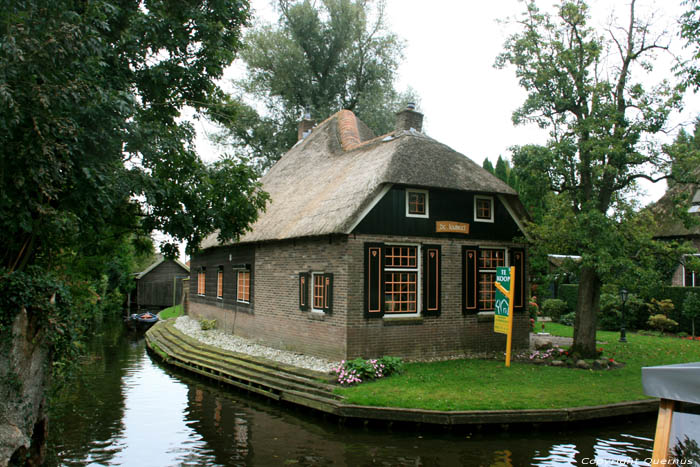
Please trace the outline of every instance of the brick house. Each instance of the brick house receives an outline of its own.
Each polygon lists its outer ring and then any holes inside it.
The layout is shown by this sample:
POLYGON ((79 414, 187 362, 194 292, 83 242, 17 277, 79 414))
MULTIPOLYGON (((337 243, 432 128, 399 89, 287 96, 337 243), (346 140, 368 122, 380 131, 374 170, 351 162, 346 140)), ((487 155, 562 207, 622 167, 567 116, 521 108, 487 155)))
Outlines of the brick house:
POLYGON ((505 335, 493 333, 494 278, 496 266, 516 266, 514 348, 528 345, 526 246, 523 239, 525 212, 514 190, 466 157, 422 133, 423 115, 409 107, 397 114, 397 129, 377 138, 351 111, 343 110, 316 126, 307 118, 300 123, 298 143, 276 163, 261 180, 272 200, 251 229, 233 244, 221 244, 214 234, 203 242, 202 251, 191 259, 190 316, 217 319, 219 327, 270 346, 336 359, 390 355, 416 359, 505 350, 505 335))

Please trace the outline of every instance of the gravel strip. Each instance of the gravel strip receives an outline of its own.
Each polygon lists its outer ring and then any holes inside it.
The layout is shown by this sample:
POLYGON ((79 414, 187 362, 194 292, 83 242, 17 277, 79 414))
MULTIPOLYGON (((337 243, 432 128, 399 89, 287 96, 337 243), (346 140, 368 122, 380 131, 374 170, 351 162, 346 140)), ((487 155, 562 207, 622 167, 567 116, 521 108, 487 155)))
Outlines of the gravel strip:
POLYGON ((249 340, 218 330, 202 331, 199 322, 187 316, 182 316, 177 318, 175 326, 181 332, 205 344, 231 351, 269 359, 275 361, 307 369, 325 373, 332 373, 340 362, 333 362, 323 359, 294 352, 280 350, 254 343, 249 340))

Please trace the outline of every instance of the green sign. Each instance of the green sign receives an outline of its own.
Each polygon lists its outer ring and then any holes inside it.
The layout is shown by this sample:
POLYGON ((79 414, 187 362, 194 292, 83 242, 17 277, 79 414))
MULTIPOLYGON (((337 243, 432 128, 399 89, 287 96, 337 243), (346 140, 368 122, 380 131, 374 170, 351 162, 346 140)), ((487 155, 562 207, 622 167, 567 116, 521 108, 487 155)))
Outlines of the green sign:
MULTIPOLYGON (((495 313, 494 320, 494 332, 508 334, 508 324, 509 304, 508 297, 502 293, 500 289, 496 286, 495 297, 495 302, 494 309, 495 313)), ((510 291, 510 268, 504 267, 498 267, 496 274, 496 282, 500 284, 505 290, 510 291)))

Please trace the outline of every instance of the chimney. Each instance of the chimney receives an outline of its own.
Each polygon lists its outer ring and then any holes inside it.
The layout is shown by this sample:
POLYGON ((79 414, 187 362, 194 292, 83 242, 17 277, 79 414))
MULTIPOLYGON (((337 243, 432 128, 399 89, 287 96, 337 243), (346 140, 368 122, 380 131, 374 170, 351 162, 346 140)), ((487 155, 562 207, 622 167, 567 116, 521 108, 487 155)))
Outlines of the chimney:
POLYGON ((404 130, 407 131, 412 129, 418 132, 422 132, 423 114, 415 110, 415 103, 409 102, 406 108, 396 114, 396 130, 400 131, 404 130))
POLYGON ((305 109, 303 118, 300 123, 298 129, 298 140, 305 139, 311 132, 313 128, 316 124, 315 120, 311 120, 310 109, 308 106, 305 109))

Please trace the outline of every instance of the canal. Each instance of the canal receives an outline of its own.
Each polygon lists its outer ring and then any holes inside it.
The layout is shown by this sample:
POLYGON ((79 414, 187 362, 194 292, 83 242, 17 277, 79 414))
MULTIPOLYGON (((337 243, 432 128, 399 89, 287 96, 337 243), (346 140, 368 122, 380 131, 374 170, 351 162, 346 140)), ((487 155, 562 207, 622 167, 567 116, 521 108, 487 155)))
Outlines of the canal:
POLYGON ((48 448, 48 465, 111 465, 142 466, 209 465, 273 466, 277 465, 324 466, 363 466, 367 465, 408 466, 510 466, 649 465, 655 421, 652 416, 609 426, 601 424, 575 429, 477 432, 413 426, 390 428, 350 424, 213 384, 164 367, 149 356, 142 336, 129 335, 120 324, 101 332, 90 345, 90 352, 80 363, 80 374, 53 397, 48 448))

